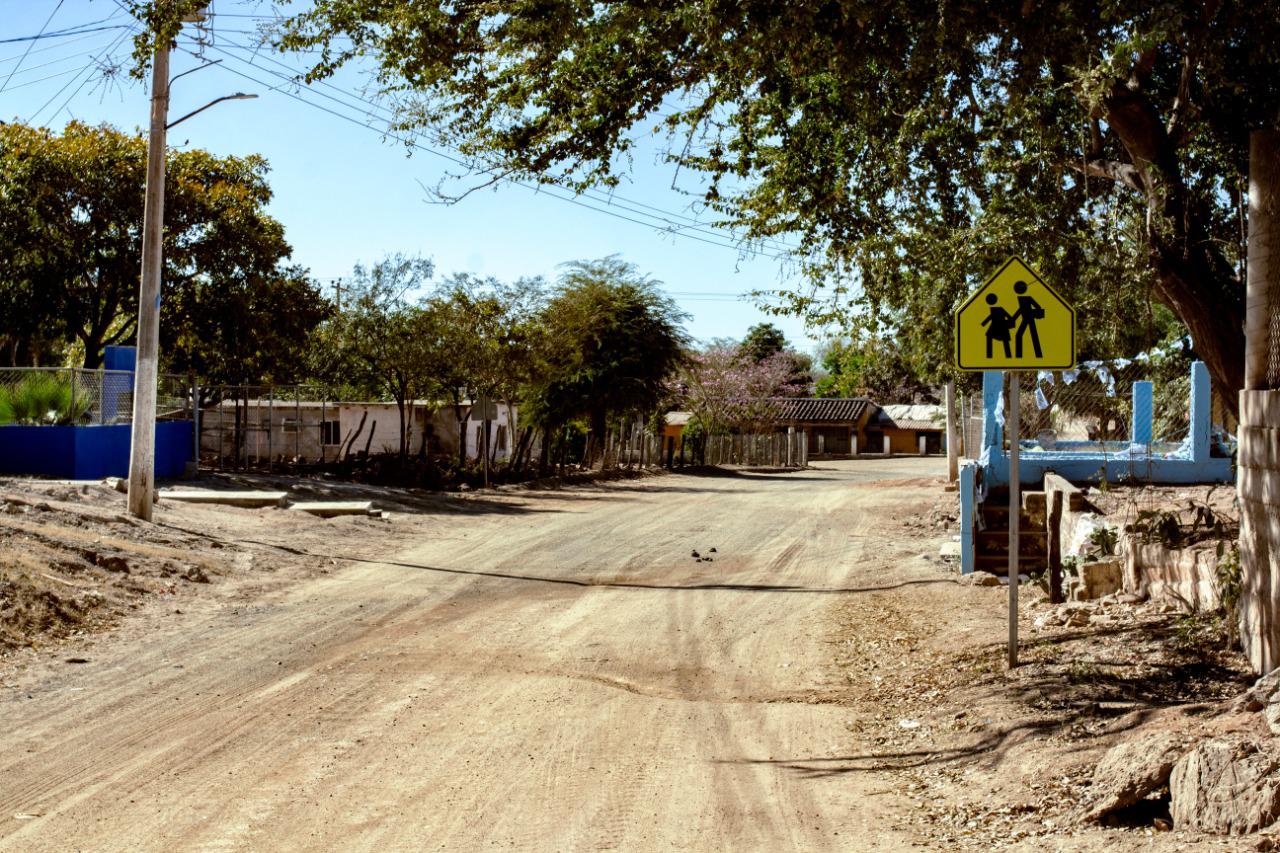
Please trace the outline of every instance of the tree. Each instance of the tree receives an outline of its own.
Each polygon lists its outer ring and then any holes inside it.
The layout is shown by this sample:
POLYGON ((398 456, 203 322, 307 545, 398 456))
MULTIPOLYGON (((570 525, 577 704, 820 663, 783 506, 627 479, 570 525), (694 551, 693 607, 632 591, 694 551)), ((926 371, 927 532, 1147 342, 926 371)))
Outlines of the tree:
MULTIPOLYGON (((439 315, 439 326, 445 341, 433 369, 441 389, 452 399, 459 424, 459 464, 466 465, 467 450, 465 397, 471 396, 473 402, 481 395, 517 404, 534 377, 539 331, 535 321, 543 299, 543 281, 539 278, 525 278, 509 285, 491 277, 483 278, 467 274, 454 274, 424 304, 439 315)), ((508 432, 514 436, 515 425, 513 407, 507 406, 508 432)), ((487 446, 489 423, 485 421, 485 442, 487 446)))
POLYGON ((681 323, 688 317, 657 289, 659 284, 616 256, 594 261, 577 261, 567 264, 538 320, 544 328, 541 376, 534 383, 534 411, 546 430, 557 430, 576 417, 587 417, 594 441, 603 437, 610 417, 648 415, 663 397, 665 382, 681 361, 686 340, 681 323))
POLYGON ((1280 125, 1280 15, 1253 3, 1134 2, 905 4, 844 0, 801 0, 785 4, 685 2, 587 4, 549 0, 447 5, 369 0, 319 0, 285 24, 282 47, 323 49, 307 78, 320 80, 356 56, 378 55, 380 82, 405 105, 401 124, 459 147, 488 181, 511 175, 580 188, 617 184, 640 127, 667 133, 670 161, 706 180, 692 190, 750 241, 793 234, 800 261, 818 288, 795 291, 785 309, 815 319, 859 317, 872 324, 898 312, 935 328, 934 346, 946 350, 946 318, 963 295, 1015 250, 1087 309, 1081 314, 1144 326, 1152 300, 1168 307, 1189 329, 1222 394, 1233 402, 1243 376, 1242 199, 1249 130, 1280 125))
POLYGON ((330 384, 375 399, 391 399, 396 403, 399 418, 398 451, 402 460, 407 457, 410 445, 413 407, 417 399, 435 397, 442 391, 437 369, 447 333, 441 314, 424 308, 405 297, 420 288, 434 271, 430 260, 394 255, 368 267, 357 265, 345 285, 349 297, 339 312, 320 329, 312 347, 312 370, 330 384))
POLYGON ((760 323, 750 327, 742 342, 742 348, 750 357, 759 362, 777 353, 789 349, 789 344, 783 332, 771 323, 760 323))
MULTIPOLYGON (((38 350, 41 337, 76 341, 87 369, 100 366, 104 345, 128 342, 135 336, 147 145, 141 136, 72 121, 60 134, 20 124, 0 124, 0 301, 0 331, 14 353, 23 348, 38 350)), ((170 343, 180 340, 186 349, 176 354, 178 365, 228 363, 229 354, 207 351, 206 339, 216 337, 220 346, 238 340, 242 352, 277 335, 280 343, 297 343, 298 335, 292 327, 315 325, 316 293, 302 271, 285 263, 291 252, 280 224, 264 212, 272 194, 266 181, 267 163, 262 157, 220 157, 198 150, 169 151, 166 182, 164 298, 189 308, 202 303, 226 309, 235 300, 262 302, 258 288, 288 291, 289 297, 275 299, 275 308, 252 314, 253 326, 238 325, 250 318, 242 312, 197 317, 165 304, 165 319, 187 327, 164 330, 170 343), (293 305, 300 298, 299 312, 275 310, 293 305)))
POLYGON ((765 429, 777 410, 777 397, 800 396, 808 386, 794 383, 793 364, 787 351, 777 350, 758 361, 748 346, 719 344, 691 354, 679 370, 676 380, 677 404, 688 410, 707 433, 717 434, 765 429))
POLYGON ((894 338, 863 336, 856 339, 833 339, 825 344, 821 353, 821 363, 827 374, 818 384, 817 394, 824 397, 868 397, 879 403, 915 402, 920 398, 936 402, 937 385, 919 380, 926 370, 912 360, 912 354, 894 338))

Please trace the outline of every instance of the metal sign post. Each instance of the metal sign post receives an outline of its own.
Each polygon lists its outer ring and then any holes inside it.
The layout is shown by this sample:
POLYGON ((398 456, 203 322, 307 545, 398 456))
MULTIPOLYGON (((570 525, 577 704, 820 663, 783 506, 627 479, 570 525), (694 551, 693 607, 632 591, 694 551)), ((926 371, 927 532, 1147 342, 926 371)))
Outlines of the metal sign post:
POLYGON ((1018 371, 1010 371, 1008 428, 1010 449, 1009 521, 1008 590, 1008 661, 1010 669, 1017 666, 1018 627, 1019 541, 1021 506, 1019 473, 1020 437, 1020 375, 1018 371))
POLYGON ((1010 668, 1017 666, 1017 635, 1019 560, 1020 494, 1020 372, 1024 370, 1066 370, 1075 366, 1075 312, 1072 306, 1020 258, 1011 258, 955 310, 955 364, 961 371, 1009 371, 1009 412, 1005 422, 1009 441, 1008 620, 1008 659, 1010 668))

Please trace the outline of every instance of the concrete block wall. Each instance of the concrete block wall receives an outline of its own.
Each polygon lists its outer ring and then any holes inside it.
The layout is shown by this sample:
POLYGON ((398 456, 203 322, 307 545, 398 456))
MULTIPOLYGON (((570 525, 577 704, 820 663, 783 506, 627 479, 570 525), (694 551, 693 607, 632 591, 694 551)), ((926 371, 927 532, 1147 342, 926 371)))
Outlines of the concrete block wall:
POLYGON ((1280 390, 1245 390, 1241 392, 1238 469, 1238 492, 1241 514, 1240 556, 1243 580, 1243 587, 1240 605, 1241 633, 1244 649, 1256 671, 1268 672, 1280 665, 1280 390))

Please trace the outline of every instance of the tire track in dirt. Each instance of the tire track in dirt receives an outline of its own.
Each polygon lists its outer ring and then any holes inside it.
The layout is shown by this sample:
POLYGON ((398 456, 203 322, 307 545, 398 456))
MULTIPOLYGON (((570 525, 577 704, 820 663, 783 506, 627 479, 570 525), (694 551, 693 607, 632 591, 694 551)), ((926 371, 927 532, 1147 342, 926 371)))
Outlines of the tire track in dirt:
POLYGON ((847 794, 761 762, 826 749, 845 714, 813 691, 827 653, 818 634, 827 612, 846 595, 806 593, 875 583, 882 564, 868 542, 877 496, 894 503, 893 488, 848 490, 849 472, 839 468, 798 479, 673 477, 639 488, 609 487, 601 501, 537 496, 528 505, 548 511, 466 519, 474 535, 408 548, 391 564, 361 563, 239 614, 224 612, 198 626, 104 656, 102 672, 68 675, 86 689, 79 704, 56 702, 55 692, 0 708, 10 734, 0 733, 0 747, 18 739, 36 752, 0 757, 0 814, 31 810, 45 816, 26 822, 0 821, 0 849, 410 850, 431 844, 466 851, 492 843, 522 849, 834 849, 867 814, 850 814, 847 794), (413 566, 505 572, 506 578, 415 570, 413 566), (647 588, 559 584, 593 578, 652 585, 647 588), (693 563, 686 548, 718 546, 715 563, 693 563), (196 650, 199 658, 176 672, 168 663, 196 650))

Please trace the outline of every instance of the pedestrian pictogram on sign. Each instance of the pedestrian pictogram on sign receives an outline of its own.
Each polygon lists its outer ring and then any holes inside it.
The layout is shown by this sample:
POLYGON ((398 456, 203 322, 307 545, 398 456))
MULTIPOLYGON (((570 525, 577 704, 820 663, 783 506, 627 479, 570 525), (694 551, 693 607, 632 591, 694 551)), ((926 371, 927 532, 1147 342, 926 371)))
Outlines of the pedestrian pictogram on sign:
POLYGON ((967 299, 955 314, 956 365, 962 370, 1019 369, 1041 370, 1073 368, 1075 363, 1075 312, 1070 305, 1020 259, 1015 257, 1006 262, 987 282, 967 299))

